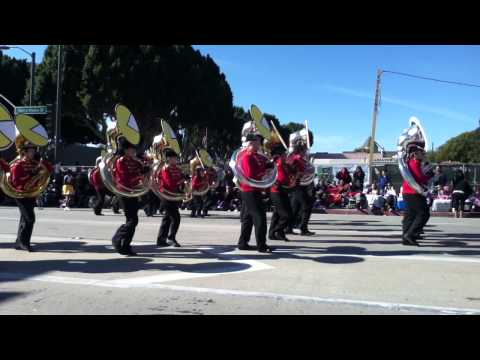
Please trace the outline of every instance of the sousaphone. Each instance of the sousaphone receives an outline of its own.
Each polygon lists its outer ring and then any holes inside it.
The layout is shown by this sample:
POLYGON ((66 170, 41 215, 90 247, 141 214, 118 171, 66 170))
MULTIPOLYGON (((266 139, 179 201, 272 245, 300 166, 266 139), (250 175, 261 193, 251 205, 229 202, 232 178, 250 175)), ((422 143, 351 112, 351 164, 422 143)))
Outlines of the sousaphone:
POLYGON ((258 153, 269 161, 268 151, 269 145, 273 141, 275 132, 272 131, 261 111, 256 105, 252 105, 250 111, 250 115, 253 120, 246 123, 242 131, 242 146, 233 153, 229 164, 237 181, 244 183, 252 187, 264 189, 269 188, 277 181, 278 171, 276 165, 266 171, 265 174, 261 180, 252 179, 247 177, 242 169, 240 160, 246 149, 245 139, 248 134, 256 134, 260 135, 264 138, 263 151, 258 153))
POLYGON ((420 194, 424 194, 428 191, 427 187, 422 185, 417 182, 411 173, 408 166, 409 155, 408 152, 409 147, 415 145, 426 150, 428 149, 428 140, 426 132, 421 124, 420 120, 415 117, 411 117, 409 120, 409 128, 405 129, 403 133, 400 136, 397 143, 397 157, 399 169, 402 176, 415 191, 420 194))
MULTIPOLYGON (((166 149, 172 149, 178 156, 180 153, 180 146, 175 133, 171 127, 163 118, 161 121, 162 133, 154 137, 150 152, 150 157, 153 158, 153 165, 150 177, 150 187, 152 191, 156 195, 161 199, 178 202, 187 201, 191 198, 191 190, 190 183, 186 183, 182 191, 177 193, 171 192, 163 188, 160 175, 162 170, 166 164, 166 158, 164 153, 166 149)), ((185 173, 185 166, 180 165, 181 170, 185 173)))
POLYGON ((307 150, 305 154, 306 166, 305 171, 302 175, 300 179, 300 186, 307 186, 311 184, 314 180, 315 176, 315 168, 309 160, 310 149, 312 145, 310 138, 310 134, 307 121, 305 121, 305 128, 299 131, 290 134, 290 139, 289 156, 290 158, 293 154, 295 146, 301 145, 305 146, 307 150))
MULTIPOLYGON (((116 153, 118 149, 118 139, 123 136, 129 142, 134 145, 140 144, 140 132, 137 122, 135 118, 128 108, 123 105, 119 104, 115 108, 115 116, 116 120, 112 126, 107 131, 107 152, 103 155, 99 165, 100 173, 105 187, 113 193, 120 196, 131 198, 143 196, 149 192, 149 184, 150 174, 138 174, 139 178, 138 185, 132 189, 128 189, 118 186, 115 179, 115 165, 120 156, 116 153)), ((140 163, 143 165, 142 160, 134 158, 140 163)))
MULTIPOLYGON (((17 149, 18 155, 10 164, 11 169, 16 162, 20 161, 20 157, 21 149, 26 142, 28 142, 38 147, 42 147, 48 145, 48 137, 46 129, 33 117, 24 114, 16 115, 15 120, 5 107, 0 104, 0 151, 6 150, 15 143, 17 149)), ((42 163, 38 162, 39 171, 25 184, 22 190, 15 188, 11 182, 11 173, 5 173, 0 169, 0 187, 7 196, 18 199, 25 198, 36 198, 47 189, 50 179, 50 173, 46 166, 42 163)))

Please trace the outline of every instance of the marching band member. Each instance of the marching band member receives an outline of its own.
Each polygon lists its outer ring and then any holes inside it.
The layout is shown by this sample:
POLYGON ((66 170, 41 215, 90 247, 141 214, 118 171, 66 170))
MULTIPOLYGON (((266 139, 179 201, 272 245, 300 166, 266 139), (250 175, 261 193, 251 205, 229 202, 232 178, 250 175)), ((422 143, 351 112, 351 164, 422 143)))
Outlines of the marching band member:
POLYGON ((280 143, 270 151, 277 166, 278 172, 277 182, 272 186, 270 196, 274 207, 269 230, 269 240, 280 240, 289 241, 286 237, 285 232, 292 220, 293 214, 287 190, 285 189, 290 183, 290 175, 293 169, 286 163, 287 158, 285 149, 280 143))
MULTIPOLYGON (((181 247, 179 243, 177 242, 176 237, 180 224, 181 219, 179 211, 180 202, 162 199, 162 206, 165 212, 157 239, 157 246, 162 247, 173 245, 175 247, 181 247), (170 245, 167 243, 167 239, 171 241, 170 245)), ((177 165, 177 153, 168 147, 165 151, 165 155, 167 164, 162 169, 158 176, 160 176, 162 185, 161 192, 165 190, 172 193, 177 193, 181 192, 181 188, 185 181, 185 176, 177 165)))
MULTIPOLYGON (((45 166, 50 174, 53 172, 53 166, 45 160, 39 161, 35 160, 37 153, 37 147, 26 139, 17 143, 17 149, 20 155, 20 160, 15 162, 11 167, 4 161, 1 162, 3 171, 11 173, 11 185, 19 192, 25 191, 27 186, 35 176, 39 173, 41 163, 45 166)), ((16 202, 21 214, 15 248, 17 250, 22 250, 30 252, 34 251, 30 244, 32 234, 35 221, 35 216, 34 209, 36 202, 36 198, 30 197, 24 197, 22 198, 15 198, 16 202)))
POLYGON ((106 194, 106 190, 101 177, 100 170, 98 166, 101 160, 100 156, 96 161, 96 165, 97 165, 90 175, 89 179, 96 192, 96 199, 95 203, 93 207, 94 213, 95 215, 99 216, 103 215, 102 211, 106 194))
MULTIPOLYGON (((252 249, 248 244, 251 234, 253 225, 255 228, 255 234, 257 245, 257 250, 262 253, 271 253, 273 249, 266 245, 267 224, 266 211, 262 198, 262 189, 253 187, 245 183, 240 182, 241 195, 242 199, 241 218, 241 232, 238 244, 238 249, 243 250, 250 250, 252 249)), ((251 133, 246 136, 247 146, 239 155, 239 161, 246 177, 256 180, 260 180, 268 168, 272 167, 273 163, 267 162, 265 157, 259 156, 258 152, 263 141, 263 136, 251 133)))
MULTIPOLYGON (((115 180, 118 187, 123 190, 133 189, 141 183, 144 174, 148 173, 149 167, 144 165, 140 160, 136 159, 136 146, 128 141, 125 137, 119 137, 118 142, 118 154, 122 156, 115 161, 115 180)), ((112 244, 117 252, 123 255, 136 256, 130 245, 134 236, 138 220, 139 201, 137 197, 133 197, 119 196, 119 200, 124 212, 126 219, 126 223, 120 226, 112 238, 112 244)))
MULTIPOLYGON (((192 191, 199 191, 207 186, 209 180, 204 169, 200 166, 195 167, 195 173, 192 177, 192 191)), ((196 217, 198 216, 203 218, 205 216, 202 212, 204 204, 203 200, 204 196, 200 195, 193 195, 192 204, 192 208, 191 217, 196 217)))
POLYGON ((293 228, 299 216, 300 218, 300 225, 301 235, 306 236, 314 235, 315 233, 308 230, 308 224, 312 208, 312 201, 308 194, 308 186, 302 186, 299 181, 303 173, 305 172, 307 164, 306 156, 307 146, 302 143, 296 143, 293 148, 293 152, 289 159, 288 163, 295 169, 297 176, 297 184, 292 195, 292 207, 293 213, 292 220, 287 230, 286 234, 294 234, 293 228))
MULTIPOLYGON (((406 204, 406 212, 403 221, 403 228, 402 241, 403 245, 409 245, 420 246, 417 241, 420 237, 420 235, 429 218, 429 211, 426 197, 422 194, 420 194, 410 186, 409 182, 404 179, 403 184, 403 198, 406 204)), ((413 177, 418 184, 426 186, 430 178, 422 172, 422 162, 425 158, 425 151, 422 147, 415 145, 410 145, 407 150, 409 155, 409 160, 407 165, 413 177)))

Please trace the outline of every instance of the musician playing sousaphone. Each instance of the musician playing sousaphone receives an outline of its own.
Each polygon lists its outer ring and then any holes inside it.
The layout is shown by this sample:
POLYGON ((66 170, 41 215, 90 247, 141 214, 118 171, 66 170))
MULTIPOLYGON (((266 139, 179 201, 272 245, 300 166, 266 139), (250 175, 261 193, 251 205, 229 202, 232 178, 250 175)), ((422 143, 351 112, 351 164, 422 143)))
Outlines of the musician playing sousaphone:
POLYGON ((430 216, 426 196, 428 189, 427 183, 433 177, 432 168, 426 161, 426 153, 425 149, 428 149, 428 143, 426 133, 419 120, 412 116, 409 121, 410 127, 403 132, 398 141, 397 150, 397 156, 399 169, 403 178, 403 198, 406 204, 406 210, 403 221, 403 225, 402 244, 409 246, 420 246, 417 240, 421 239, 421 233, 430 216))
POLYGON ((21 214, 15 248, 17 250, 22 250, 30 252, 34 251, 30 244, 35 220, 34 209, 37 197, 47 188, 53 168, 49 162, 40 158, 38 147, 48 145, 48 136, 45 128, 32 117, 25 115, 17 115, 14 120, 6 108, 0 104, 0 151, 7 150, 14 142, 19 156, 9 164, 4 160, 0 158, 0 187, 7 196, 15 199, 21 214))
POLYGON ((316 234, 308 230, 308 225, 313 205, 313 197, 309 193, 309 187, 312 183, 314 178, 315 170, 308 160, 309 154, 309 150, 312 144, 311 137, 306 123, 305 128, 300 131, 290 134, 290 145, 288 159, 287 163, 295 169, 296 177, 296 183, 292 195, 292 204, 293 216, 286 232, 288 234, 294 234, 293 229, 296 225, 297 219, 300 218, 300 223, 299 227, 303 236, 310 236, 316 234))
POLYGON ((151 178, 151 190, 160 198, 162 208, 165 212, 157 238, 157 247, 163 247, 170 246, 177 247, 181 247, 176 238, 181 219, 179 211, 179 207, 182 201, 186 200, 188 191, 186 188, 186 177, 178 164, 178 157, 180 153, 180 147, 175 133, 168 123, 162 119, 161 124, 163 133, 155 137, 152 146, 155 161, 151 178), (170 243, 166 242, 170 239, 170 243))
POLYGON ((197 152, 195 158, 190 161, 192 177, 191 181, 192 197, 192 204, 191 217, 199 217, 204 218, 207 211, 204 207, 204 198, 212 187, 213 189, 218 178, 216 172, 213 166, 213 162, 206 150, 202 149, 197 152))
POLYGON ((112 245, 117 252, 122 255, 134 256, 137 254, 131 249, 131 244, 138 223, 139 197, 146 194, 149 190, 149 176, 150 168, 146 163, 136 157, 137 151, 137 146, 140 142, 140 134, 138 125, 133 115, 125 106, 118 104, 115 109, 115 117, 116 121, 113 127, 107 131, 108 152, 102 158, 99 167, 103 183, 110 191, 118 196, 126 218, 126 222, 119 227, 112 238, 112 245))
POLYGON ((250 239, 252 228, 255 227, 255 236, 257 244, 257 250, 262 253, 271 253, 273 249, 266 244, 267 224, 266 211, 261 192, 269 188, 276 182, 278 173, 275 164, 263 153, 262 148, 264 139, 270 139, 271 133, 268 125, 264 118, 251 113, 253 121, 250 121, 245 124, 242 131, 242 147, 233 153, 230 165, 240 186, 242 200, 241 219, 241 232, 238 244, 238 249, 243 250, 252 250, 248 243, 250 239))

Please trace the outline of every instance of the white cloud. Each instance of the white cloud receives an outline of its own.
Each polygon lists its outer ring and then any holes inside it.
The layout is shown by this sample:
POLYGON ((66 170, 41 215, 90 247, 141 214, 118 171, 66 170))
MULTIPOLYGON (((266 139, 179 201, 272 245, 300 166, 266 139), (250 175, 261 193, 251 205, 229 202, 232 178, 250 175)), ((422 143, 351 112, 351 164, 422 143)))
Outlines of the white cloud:
MULTIPOLYGON (((417 111, 430 113, 439 116, 464 122, 470 124, 475 123, 476 119, 472 116, 450 110, 446 108, 432 106, 415 102, 410 100, 402 99, 391 97, 382 96, 380 100, 384 103, 388 103, 397 105, 417 111)), ((322 88, 335 92, 356 97, 371 99, 373 102, 373 95, 368 92, 331 85, 323 83, 322 88)))

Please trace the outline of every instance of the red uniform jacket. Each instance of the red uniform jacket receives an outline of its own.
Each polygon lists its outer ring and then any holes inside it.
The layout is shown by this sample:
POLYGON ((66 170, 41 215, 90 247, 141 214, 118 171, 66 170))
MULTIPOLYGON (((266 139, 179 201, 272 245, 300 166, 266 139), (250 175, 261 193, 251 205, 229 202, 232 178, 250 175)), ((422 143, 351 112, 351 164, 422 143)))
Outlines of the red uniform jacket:
MULTIPOLYGON (((305 172, 307 165, 307 161, 301 154, 295 153, 288 159, 288 164, 293 167, 294 171, 295 170, 296 174, 300 174, 300 175, 305 172)), ((299 185, 300 178, 297 178, 297 185, 299 185)))
MULTIPOLYGON (((266 172, 266 157, 262 156, 255 152, 251 152, 245 149, 243 152, 239 154, 240 158, 239 160, 245 176, 251 179, 258 180, 262 179, 266 172)), ((262 189, 253 187, 243 183, 240 183, 240 187, 241 191, 245 192, 262 191, 262 189)))
POLYGON ((286 155, 284 154, 280 156, 279 156, 275 162, 277 166, 278 172, 277 180, 275 184, 272 186, 271 191, 272 193, 276 193, 280 191, 283 186, 288 186, 290 181, 289 174, 287 168, 286 159, 286 155))
POLYGON ((53 170, 53 166, 48 162, 43 159, 40 163, 35 160, 31 160, 24 158, 13 164, 10 170, 11 174, 11 183, 15 189, 19 191, 23 191, 26 184, 33 176, 32 172, 36 170, 41 162, 47 169, 50 174, 53 170))
POLYGON ((208 183, 208 177, 206 176, 200 176, 194 175, 192 178, 192 188, 194 191, 198 191, 204 189, 208 183))
POLYGON ((105 187, 104 186, 103 181, 101 176, 99 167, 97 167, 92 171, 91 175, 90 180, 93 186, 97 191, 98 191, 105 187))
POLYGON ((170 192, 176 193, 180 192, 180 187, 183 183, 185 181, 185 177, 180 168, 176 166, 170 166, 164 166, 161 171, 159 176, 161 177, 161 187, 160 191, 166 190, 170 192))
POLYGON ((301 173, 305 172, 307 162, 301 154, 296 154, 295 152, 289 159, 289 164, 293 166, 296 170, 297 172, 301 173))
POLYGON ((116 161, 115 166, 115 180, 117 184, 121 187, 125 189, 132 189, 139 185, 143 177, 142 173, 143 169, 143 164, 137 160, 127 155, 121 157, 116 161))
MULTIPOLYGON (((429 177, 428 177, 422 173, 421 165, 421 161, 414 159, 410 159, 408 162, 408 167, 412 175, 417 182, 421 185, 425 185, 428 183, 429 177)), ((417 194, 417 192, 409 185, 407 181, 403 180, 403 194, 417 194)))

